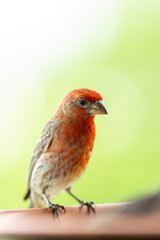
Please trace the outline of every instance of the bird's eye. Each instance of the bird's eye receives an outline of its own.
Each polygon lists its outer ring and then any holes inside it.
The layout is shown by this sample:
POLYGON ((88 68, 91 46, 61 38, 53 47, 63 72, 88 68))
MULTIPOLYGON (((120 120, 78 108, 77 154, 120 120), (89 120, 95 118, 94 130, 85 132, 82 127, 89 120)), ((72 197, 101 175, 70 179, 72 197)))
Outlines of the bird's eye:
POLYGON ((79 99, 79 102, 81 105, 85 105, 86 103, 87 102, 83 99, 79 99))

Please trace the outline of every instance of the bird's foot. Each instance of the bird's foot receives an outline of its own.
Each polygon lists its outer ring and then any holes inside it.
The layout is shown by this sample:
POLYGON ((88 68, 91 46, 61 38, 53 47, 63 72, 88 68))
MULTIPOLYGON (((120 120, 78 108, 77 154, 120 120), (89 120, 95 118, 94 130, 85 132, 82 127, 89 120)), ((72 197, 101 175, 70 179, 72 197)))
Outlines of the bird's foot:
POLYGON ((83 205, 87 206, 88 210, 89 213, 90 209, 95 215, 96 211, 94 205, 93 207, 94 203, 93 201, 87 202, 81 201, 81 207, 85 206, 83 205))
POLYGON ((49 203, 49 207, 56 216, 57 217, 59 217, 58 210, 59 212, 59 209, 63 210, 63 213, 66 213, 66 210, 63 205, 55 204, 54 204, 50 202, 49 203))

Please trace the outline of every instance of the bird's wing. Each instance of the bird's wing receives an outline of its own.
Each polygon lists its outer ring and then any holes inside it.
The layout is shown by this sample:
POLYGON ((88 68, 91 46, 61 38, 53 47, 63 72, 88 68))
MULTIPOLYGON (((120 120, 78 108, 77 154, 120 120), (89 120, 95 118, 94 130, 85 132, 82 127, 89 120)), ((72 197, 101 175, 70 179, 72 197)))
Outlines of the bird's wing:
POLYGON ((34 150, 32 154, 31 159, 29 166, 27 181, 27 186, 28 184, 27 191, 27 192, 24 198, 25 201, 29 196, 30 194, 30 181, 34 167, 36 164, 41 155, 47 151, 53 140, 55 133, 57 129, 57 121, 55 120, 51 120, 46 124, 45 128, 44 128, 40 138, 37 142, 34 150))

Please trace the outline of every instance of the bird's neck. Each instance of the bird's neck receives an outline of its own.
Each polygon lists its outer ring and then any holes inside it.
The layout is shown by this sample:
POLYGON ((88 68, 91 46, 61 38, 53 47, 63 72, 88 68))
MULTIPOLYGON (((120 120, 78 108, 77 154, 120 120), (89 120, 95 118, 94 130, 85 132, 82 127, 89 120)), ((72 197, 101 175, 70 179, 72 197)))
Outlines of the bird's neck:
POLYGON ((83 137, 87 139, 89 140, 87 141, 93 141, 94 143, 95 135, 95 124, 94 120, 95 116, 90 116, 85 118, 71 119, 65 119, 65 121, 64 122, 62 118, 59 119, 61 123, 61 130, 58 134, 58 135, 61 134, 63 135, 62 138, 69 139, 75 141, 79 141, 81 137, 82 139, 83 137))

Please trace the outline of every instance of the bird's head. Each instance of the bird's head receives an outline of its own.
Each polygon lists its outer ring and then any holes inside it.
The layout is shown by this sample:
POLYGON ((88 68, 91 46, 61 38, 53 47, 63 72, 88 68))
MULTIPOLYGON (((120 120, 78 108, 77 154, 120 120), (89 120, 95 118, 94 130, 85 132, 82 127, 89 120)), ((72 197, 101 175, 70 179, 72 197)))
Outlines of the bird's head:
POLYGON ((62 109, 65 115, 70 116, 68 117, 76 119, 79 118, 86 118, 90 116, 93 116, 102 114, 108 114, 108 113, 103 102, 102 101, 103 99, 101 95, 97 92, 96 91, 84 88, 80 88, 82 89, 76 89, 68 93, 66 97, 63 100, 61 104, 62 109))

